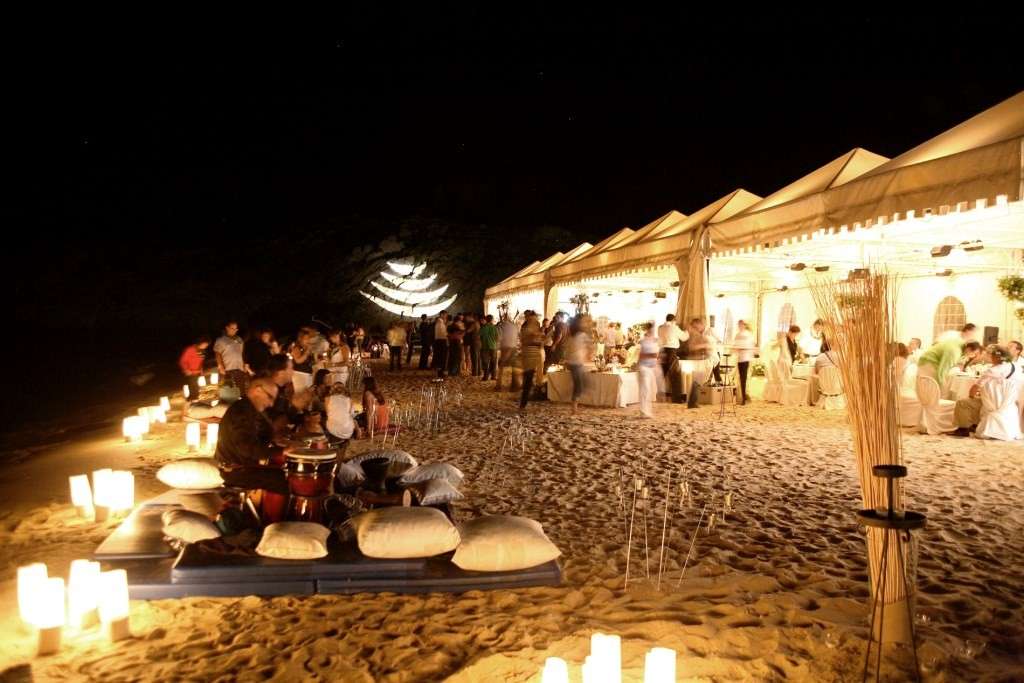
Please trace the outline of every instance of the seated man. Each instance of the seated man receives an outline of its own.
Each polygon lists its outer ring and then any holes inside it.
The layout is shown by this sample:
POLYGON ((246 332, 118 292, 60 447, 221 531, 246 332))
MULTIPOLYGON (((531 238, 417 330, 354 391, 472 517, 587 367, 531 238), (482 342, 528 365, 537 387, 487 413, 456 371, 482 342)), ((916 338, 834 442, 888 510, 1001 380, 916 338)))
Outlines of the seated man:
POLYGON ((284 471, 279 464, 273 462, 280 454, 280 449, 274 446, 272 440, 273 427, 265 413, 277 399, 278 387, 268 378, 258 378, 249 383, 245 397, 231 405, 221 422, 215 457, 221 470, 226 485, 248 489, 259 489, 284 494, 289 493, 284 471))
POLYGON ((1005 380, 1015 376, 1017 372, 1016 366, 1010 362, 1010 354, 1006 347, 991 344, 986 351, 986 357, 991 363, 991 368, 984 373, 971 388, 969 398, 957 400, 955 408, 955 420, 958 428, 952 435, 957 436, 968 436, 977 426, 981 422, 983 405, 980 396, 982 389, 988 382, 1005 380))

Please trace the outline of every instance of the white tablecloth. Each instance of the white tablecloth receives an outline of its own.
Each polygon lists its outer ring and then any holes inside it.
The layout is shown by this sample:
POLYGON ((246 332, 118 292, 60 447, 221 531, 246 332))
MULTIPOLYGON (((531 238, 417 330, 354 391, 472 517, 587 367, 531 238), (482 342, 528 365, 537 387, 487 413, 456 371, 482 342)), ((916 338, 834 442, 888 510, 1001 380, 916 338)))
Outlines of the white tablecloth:
POLYGON ((947 376, 944 391, 944 398, 951 400, 958 400, 968 398, 971 387, 977 382, 978 378, 972 375, 955 374, 951 372, 947 376))
MULTIPOLYGON (((584 405, 611 407, 622 407, 639 402, 638 377, 636 372, 620 373, 602 373, 586 372, 584 386, 580 401, 584 405)), ((571 402, 573 386, 571 373, 566 370, 547 373, 547 394, 549 400, 559 402, 571 402)))
POLYGON ((813 372, 813 367, 809 364, 803 364, 799 363, 792 366, 792 378, 797 379, 805 379, 810 377, 813 372))

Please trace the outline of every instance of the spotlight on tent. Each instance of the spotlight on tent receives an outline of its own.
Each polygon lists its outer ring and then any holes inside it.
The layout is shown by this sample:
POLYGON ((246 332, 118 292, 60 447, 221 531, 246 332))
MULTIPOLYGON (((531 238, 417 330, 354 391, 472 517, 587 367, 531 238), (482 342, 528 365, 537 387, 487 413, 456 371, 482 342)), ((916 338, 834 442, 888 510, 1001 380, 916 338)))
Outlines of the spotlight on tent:
POLYGON ((869 275, 869 270, 865 268, 852 269, 854 270, 849 271, 848 280, 867 279, 869 275))
POLYGON ((806 264, 802 263, 796 263, 789 266, 789 269, 793 271, 798 271, 796 272, 802 271, 806 268, 806 264))
POLYGON ((621 291, 625 294, 631 293, 632 290, 628 290, 628 289, 627 290, 623 290, 621 291))
POLYGON ((935 273, 936 276, 941 277, 948 277, 952 275, 953 273, 952 269, 945 269, 945 270, 938 272, 935 273))
POLYGON ((786 291, 790 288, 786 285, 783 285, 777 289, 777 291, 782 292, 786 291))
POLYGON ((952 250, 952 245, 944 245, 940 246, 931 248, 931 256, 936 258, 948 256, 952 250))
POLYGON ((654 295, 656 299, 663 299, 667 298, 667 296, 666 292, 662 292, 658 291, 654 295))
POLYGON ((815 271, 818 272, 825 272, 829 271, 830 267, 831 266, 825 265, 821 265, 819 266, 815 266, 815 271))
POLYGON ((600 295, 600 293, 596 292, 591 294, 593 298, 598 298, 600 295))
POLYGON ((961 248, 966 252, 980 251, 985 247, 981 241, 982 240, 975 240, 973 241, 966 241, 961 243, 961 248))
POLYGON ((725 294, 721 292, 720 292, 715 295, 717 299, 718 298, 724 298, 725 294))
POLYGON ((680 283, 679 281, 672 281, 674 282, 669 283, 670 287, 676 288, 679 287, 680 283))

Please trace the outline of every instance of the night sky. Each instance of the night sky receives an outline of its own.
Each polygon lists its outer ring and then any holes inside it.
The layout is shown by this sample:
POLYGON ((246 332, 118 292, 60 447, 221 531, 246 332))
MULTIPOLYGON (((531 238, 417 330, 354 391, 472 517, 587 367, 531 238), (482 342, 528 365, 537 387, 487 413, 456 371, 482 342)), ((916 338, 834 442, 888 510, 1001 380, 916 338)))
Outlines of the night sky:
POLYGON ((533 260, 644 223, 673 208, 688 214, 738 186, 764 196, 857 145, 891 157, 1023 89, 1018 12, 928 9, 942 16, 780 13, 758 18, 735 6, 716 17, 701 17, 690 6, 646 19, 516 7, 514 13, 486 15, 476 9, 358 14, 270 31, 196 29, 134 32, 85 24, 64 31, 20 32, 8 44, 8 105, 19 121, 6 138, 17 175, 14 223, 23 246, 10 269, 19 327, 47 334, 58 348, 108 348, 119 358, 145 359, 138 346, 151 345, 155 363, 199 332, 212 332, 225 315, 286 326, 303 322, 311 311, 341 322, 361 314, 352 290, 366 278, 348 259, 353 250, 398 234, 412 254, 430 248, 451 255, 441 275, 461 286, 467 307, 492 283, 533 260))

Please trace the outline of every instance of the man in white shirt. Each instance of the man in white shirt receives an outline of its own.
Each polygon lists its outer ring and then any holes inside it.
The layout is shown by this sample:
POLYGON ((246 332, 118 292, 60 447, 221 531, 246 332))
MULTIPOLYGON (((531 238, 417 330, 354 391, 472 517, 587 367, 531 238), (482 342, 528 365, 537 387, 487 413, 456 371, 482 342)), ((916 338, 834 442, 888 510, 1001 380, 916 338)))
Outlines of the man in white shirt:
POLYGON ((688 341, 688 334, 679 328, 675 321, 675 314, 667 314, 665 323, 658 327, 658 338, 662 353, 662 370, 670 389, 673 403, 682 403, 682 378, 678 362, 678 356, 681 343, 688 341))
POLYGON ((390 365, 390 370, 394 371, 401 370, 402 360, 402 353, 407 340, 407 335, 405 327, 400 322, 394 321, 387 331, 387 342, 389 347, 390 365))
MULTIPOLYGON (((513 321, 509 318, 507 313, 503 313, 502 318, 498 325, 498 332, 499 354, 497 370, 495 391, 501 392, 503 377, 503 371, 507 368, 512 371, 514 358, 519 342, 519 330, 513 321)), ((510 383, 514 383, 514 379, 510 379, 510 383)))
POLYGON ((921 339, 917 338, 911 338, 907 345, 907 348, 909 353, 908 358, 908 362, 916 363, 922 354, 923 352, 921 339))
POLYGON ((647 418, 653 418, 653 404, 657 391, 657 384, 655 375, 659 349, 659 339, 655 336, 653 323, 646 323, 645 328, 645 333, 639 342, 640 350, 637 368, 638 372, 639 398, 641 416, 647 418))
POLYGON ((214 351, 216 356, 218 368, 221 377, 229 379, 239 390, 241 394, 245 394, 248 381, 248 375, 245 371, 245 366, 243 358, 243 340, 238 334, 239 327, 237 321, 231 321, 224 327, 224 335, 218 338, 214 345, 214 351))

